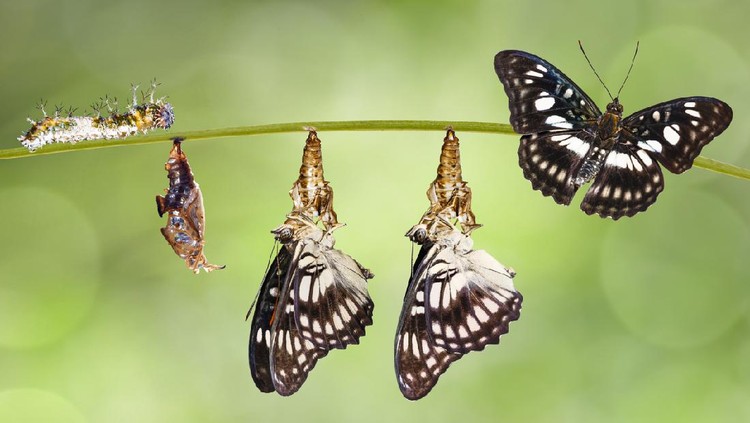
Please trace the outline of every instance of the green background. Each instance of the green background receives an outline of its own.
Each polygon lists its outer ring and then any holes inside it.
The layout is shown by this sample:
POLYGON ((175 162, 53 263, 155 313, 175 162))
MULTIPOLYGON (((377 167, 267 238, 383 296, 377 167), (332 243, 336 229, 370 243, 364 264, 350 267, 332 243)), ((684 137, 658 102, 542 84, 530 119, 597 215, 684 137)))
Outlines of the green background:
MULTIPOLYGON (((270 232, 292 207, 287 192, 297 174, 305 133, 188 142, 184 147, 203 190, 207 213, 207 257, 227 270, 193 276, 161 237, 154 199, 168 185, 163 167, 169 143, 2 161, 0 170, 0 421, 124 422, 281 421, 463 421, 552 422, 611 421, 706 422, 750 420, 750 265, 750 183, 698 169, 679 175, 666 174, 666 189, 648 212, 615 222, 585 215, 576 205, 565 208, 531 189, 517 165, 517 136, 461 133, 464 176, 474 191, 474 211, 483 228, 475 232, 475 245, 517 270, 516 285, 525 298, 522 316, 498 345, 466 356, 452 366, 429 396, 413 404, 400 396, 393 370, 393 337, 410 268, 411 245, 403 235, 428 207, 424 192, 434 176, 443 132, 322 132, 326 175, 335 190, 335 209, 347 227, 337 232, 338 246, 375 272, 369 289, 376 305, 373 325, 361 344, 321 360, 302 389, 289 399, 256 391, 249 374, 246 352, 249 323, 243 319, 261 281, 273 241, 270 232)), ((15 148, 39 99, 83 109, 105 93, 125 100, 131 83, 146 83, 155 76, 176 112, 175 131, 307 120, 414 119, 508 121, 507 100, 492 68, 493 55, 501 49, 523 49, 543 56, 567 73, 603 107, 608 98, 577 48, 581 38, 603 79, 615 90, 624 76, 637 39, 642 48, 621 98, 627 113, 679 96, 706 95, 722 98, 735 109, 733 126, 703 151, 705 156, 750 168, 750 50, 749 3, 736 1, 534 1, 359 1, 149 2, 140 1, 4 2, 0 5, 0 111, 0 148, 15 148)))

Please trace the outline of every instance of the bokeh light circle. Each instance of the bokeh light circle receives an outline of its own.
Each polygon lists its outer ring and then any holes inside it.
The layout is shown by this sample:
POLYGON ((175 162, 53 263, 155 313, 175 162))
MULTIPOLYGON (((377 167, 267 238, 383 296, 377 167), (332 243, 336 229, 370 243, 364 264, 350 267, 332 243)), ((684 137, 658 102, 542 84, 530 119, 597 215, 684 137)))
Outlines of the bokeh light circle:
POLYGON ((100 256, 96 235, 87 217, 69 200, 51 191, 35 188, 8 188, 0 191, 3 207, 2 212, 3 236, 0 242, 0 272, 3 276, 0 288, 0 347, 19 349, 44 346, 58 340, 78 325, 90 310, 96 293, 100 276, 100 256))
POLYGON ((747 225, 735 211, 713 195, 695 190, 690 191, 672 188, 669 204, 658 204, 644 214, 631 220, 622 220, 612 227, 601 247, 601 279, 606 296, 615 314, 626 327, 639 337, 656 345, 677 348, 690 347, 707 343, 719 336, 741 317, 746 308, 748 292, 747 282, 743 277, 743 260, 750 248, 750 238, 747 225))

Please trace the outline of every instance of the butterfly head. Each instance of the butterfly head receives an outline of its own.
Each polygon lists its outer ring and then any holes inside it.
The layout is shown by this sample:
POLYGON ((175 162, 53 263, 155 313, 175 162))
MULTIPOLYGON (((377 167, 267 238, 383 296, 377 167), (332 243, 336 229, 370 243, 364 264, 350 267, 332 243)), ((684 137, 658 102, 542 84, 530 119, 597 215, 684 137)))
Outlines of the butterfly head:
POLYGON ((607 112, 610 113, 617 115, 619 117, 621 117, 623 112, 623 107, 621 103, 620 105, 619 98, 615 97, 612 102, 607 105, 607 112))

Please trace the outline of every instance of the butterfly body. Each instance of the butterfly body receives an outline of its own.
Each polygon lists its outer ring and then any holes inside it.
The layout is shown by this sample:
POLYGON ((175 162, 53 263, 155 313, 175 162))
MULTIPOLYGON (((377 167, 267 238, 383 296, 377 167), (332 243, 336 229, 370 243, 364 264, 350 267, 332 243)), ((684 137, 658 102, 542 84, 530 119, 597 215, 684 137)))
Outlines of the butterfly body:
POLYGON ((703 147, 727 128, 732 119, 732 109, 725 103, 712 97, 686 97, 664 102, 623 117, 623 107, 615 97, 603 114, 588 96, 567 76, 544 59, 524 51, 504 50, 495 56, 495 69, 509 99, 510 121, 515 131, 522 134, 519 150, 519 164, 533 188, 554 199, 558 204, 569 205, 578 188, 591 181, 581 206, 584 212, 617 219, 623 216, 631 216, 648 208, 664 188, 661 166, 674 173, 681 173, 690 168, 703 147))

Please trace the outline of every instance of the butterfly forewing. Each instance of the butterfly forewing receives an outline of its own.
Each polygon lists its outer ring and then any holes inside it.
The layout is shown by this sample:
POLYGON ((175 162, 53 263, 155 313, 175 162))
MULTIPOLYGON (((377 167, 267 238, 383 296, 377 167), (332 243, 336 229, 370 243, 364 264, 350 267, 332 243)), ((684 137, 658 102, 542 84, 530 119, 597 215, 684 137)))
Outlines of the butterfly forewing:
POLYGON ((578 187, 571 182, 576 175, 591 147, 590 136, 584 132, 565 131, 567 132, 547 132, 522 136, 519 148, 519 162, 525 178, 531 181, 533 189, 539 190, 546 196, 552 196, 557 203, 569 205, 578 187))
POLYGON ((717 99, 705 97, 687 97, 666 102, 644 109, 625 118, 622 123, 623 129, 621 139, 647 152, 673 173, 681 173, 690 168, 703 147, 727 128, 731 122, 733 116, 732 109, 725 103, 717 99))
POLYGON ((316 347, 312 342, 301 335, 296 323, 297 318, 295 314, 295 290, 291 281, 298 277, 300 271, 299 264, 307 245, 305 241, 295 241, 294 246, 294 252, 289 272, 286 277, 279 295, 277 308, 274 314, 274 321, 271 329, 270 366, 274 389, 280 394, 285 396, 295 393, 305 381, 309 373, 315 365, 318 359, 326 355, 329 349, 316 347))
POLYGON ((292 257, 288 250, 282 246, 275 258, 271 263, 265 275, 255 307, 251 327, 249 347, 249 360, 252 378, 260 391, 265 392, 274 392, 274 388, 271 374, 269 349, 272 341, 271 330, 280 290, 285 279, 292 257))
POLYGON ((395 369, 400 390, 405 397, 414 401, 427 395, 437 382, 440 375, 446 371, 450 363, 460 358, 463 354, 450 352, 432 342, 432 338, 427 326, 425 312, 425 288, 426 274, 430 264, 439 251, 437 244, 426 244, 421 247, 420 253, 415 263, 406 293, 398 327, 395 343, 395 369))
POLYGON ((513 274, 485 251, 472 251, 465 253, 446 248, 439 253, 427 271, 425 292, 426 304, 426 322, 435 344, 453 352, 465 353, 482 350, 488 343, 497 344, 501 335, 508 332, 510 322, 519 319, 522 297, 515 289, 512 282, 513 274))
POLYGON ((498 53, 495 58, 495 69, 509 99, 510 117, 511 124, 517 133, 526 134, 562 129, 580 129, 599 117, 601 113, 593 101, 572 81, 553 65, 539 57, 522 51, 506 50, 498 53))
POLYGON ((646 209, 655 202, 658 195, 663 189, 664 181, 661 169, 647 152, 627 144, 616 144, 606 157, 601 169, 587 192, 581 205, 581 209, 588 214, 596 213, 603 217, 610 217, 616 220, 623 216, 631 216, 646 209))
POLYGON ((293 281, 296 307, 295 314, 297 324, 303 337, 320 348, 346 348, 347 345, 359 343, 359 338, 365 334, 365 327, 372 324, 373 303, 367 292, 366 280, 370 277, 355 260, 346 254, 315 242, 308 242, 303 249, 293 281))

